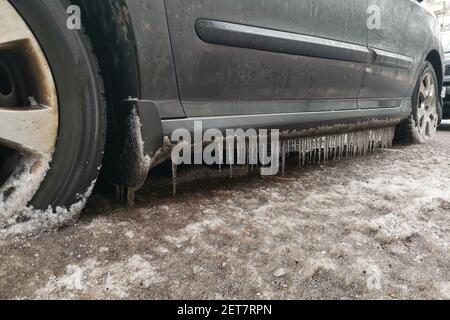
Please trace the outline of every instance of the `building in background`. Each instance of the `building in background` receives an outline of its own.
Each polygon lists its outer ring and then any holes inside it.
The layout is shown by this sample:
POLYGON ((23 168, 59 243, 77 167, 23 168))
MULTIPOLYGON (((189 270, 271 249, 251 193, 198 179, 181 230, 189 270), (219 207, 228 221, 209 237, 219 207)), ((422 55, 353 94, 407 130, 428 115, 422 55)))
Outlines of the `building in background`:
POLYGON ((450 30, 450 0, 428 0, 427 3, 429 8, 437 17, 440 23, 442 30, 450 30))

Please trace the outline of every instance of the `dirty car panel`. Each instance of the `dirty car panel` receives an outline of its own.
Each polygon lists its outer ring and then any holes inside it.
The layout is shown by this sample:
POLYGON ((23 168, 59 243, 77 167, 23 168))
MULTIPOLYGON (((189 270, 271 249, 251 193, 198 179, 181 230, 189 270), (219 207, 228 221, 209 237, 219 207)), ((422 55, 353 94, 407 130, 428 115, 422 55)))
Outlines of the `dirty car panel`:
POLYGON ((440 91, 444 72, 442 66, 443 56, 436 19, 415 0, 343 0, 339 1, 319 0, 119 0, 92 1, 71 0, 81 7, 84 27, 97 57, 106 94, 108 125, 103 174, 108 181, 121 188, 136 190, 144 183, 150 169, 161 161, 152 161, 144 165, 142 159, 154 159, 164 147, 164 143, 174 130, 183 128, 192 131, 195 120, 202 120, 205 129, 252 128, 290 130, 298 131, 314 128, 328 128, 324 134, 333 133, 333 126, 345 127, 350 131, 363 123, 368 127, 384 123, 394 126, 409 117, 414 108, 411 98, 423 64, 427 59, 434 67, 440 91), (380 9, 381 25, 373 28, 367 24, 374 7, 380 9))
MULTIPOLYGON (((143 1, 121 1, 133 30, 140 79, 138 99, 146 102, 139 105, 158 110, 163 129, 148 129, 154 127, 149 120, 141 119, 145 128, 143 136, 149 154, 155 154, 163 144, 161 137, 170 135, 173 130, 179 128, 193 129, 194 120, 203 120, 206 128, 274 128, 295 130, 335 124, 371 123, 381 119, 399 121, 408 117, 411 111, 411 98, 421 63, 434 51, 436 73, 441 83, 442 69, 442 51, 437 32, 438 24, 430 13, 413 0, 375 0, 365 1, 355 0, 334 2, 326 0, 285 1, 243 0, 220 1, 216 0, 147 0, 143 1), (370 6, 381 7, 382 29, 370 29, 366 25, 370 6)), ((86 2, 85 6, 88 11, 91 4, 86 2)))

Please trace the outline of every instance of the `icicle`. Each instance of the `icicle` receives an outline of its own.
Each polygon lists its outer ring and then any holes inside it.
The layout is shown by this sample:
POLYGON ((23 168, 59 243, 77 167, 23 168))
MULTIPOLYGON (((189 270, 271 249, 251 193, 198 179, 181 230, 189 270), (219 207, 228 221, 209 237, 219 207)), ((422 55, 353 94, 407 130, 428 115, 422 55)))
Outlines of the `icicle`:
POLYGON ((383 147, 382 143, 383 137, 382 133, 382 129, 379 129, 378 132, 377 144, 379 148, 382 148, 383 147))
POLYGON ((304 165, 306 165, 310 163, 309 150, 309 138, 305 138, 305 158, 304 165))
POLYGON ((317 154, 318 142, 317 138, 314 138, 313 141, 313 164, 314 166, 317 162, 317 154))
POLYGON ((332 135, 328 137, 328 157, 327 162, 331 162, 333 159, 334 154, 333 153, 333 149, 334 143, 333 145, 334 137, 336 136, 332 135))
POLYGON ((348 159, 350 148, 349 137, 347 133, 346 138, 345 144, 346 148, 345 153, 346 153, 345 158, 348 159))
POLYGON ((333 155, 334 143, 335 135, 331 135, 327 137, 328 155, 328 157, 327 162, 331 162, 333 159, 334 153, 333 155))
POLYGON ((306 150, 307 143, 307 139, 303 138, 302 141, 302 166, 305 166, 306 164, 306 156, 307 148, 306 150))
POLYGON ((338 139, 339 135, 334 135, 333 142, 333 151, 334 161, 338 160, 337 159, 338 151, 338 139))
POLYGON ((223 151, 224 145, 222 137, 219 142, 218 140, 218 144, 222 144, 218 146, 219 151, 218 151, 219 153, 219 170, 220 174, 222 171, 223 157, 223 151))
POLYGON ((366 155, 367 145, 369 139, 368 138, 368 132, 363 132, 362 150, 362 155, 364 156, 366 155))
POLYGON ((315 156, 315 164, 317 164, 317 159, 319 158, 320 161, 320 155, 318 158, 319 148, 319 138, 315 138, 315 150, 314 148, 315 156))
POLYGON ((347 158, 350 158, 352 154, 352 146, 351 142, 352 138, 350 133, 348 134, 347 135, 347 158))
POLYGON ((246 141, 245 137, 243 138, 242 139, 241 137, 236 139, 237 147, 237 155, 236 164, 239 165, 244 164, 245 162, 245 154, 244 150, 246 147, 246 141))
POLYGON ((172 160, 172 174, 173 192, 173 196, 176 196, 177 190, 177 168, 178 166, 172 160))
POLYGON ((369 154, 370 146, 370 133, 371 135, 370 131, 368 132, 367 133, 367 142, 365 150, 365 155, 369 154))
POLYGON ((377 132, 376 130, 374 131, 372 131, 372 153, 375 153, 376 146, 376 142, 377 132))
POLYGON ((356 132, 356 156, 360 156, 361 154, 361 144, 362 146, 361 132, 356 132))
POLYGON ((364 142, 364 132, 358 132, 358 137, 357 142, 358 140, 358 146, 357 155, 360 156, 362 155, 362 151, 364 142))
POLYGON ((320 166, 321 161, 322 151, 323 138, 321 137, 317 139, 318 143, 318 165, 320 166))
POLYGON ((388 146, 390 148, 392 148, 393 144, 393 142, 395 135, 395 128, 391 128, 389 129, 388 146))
POLYGON ((342 158, 342 154, 343 134, 339 134, 337 137, 337 142, 336 142, 338 150, 337 148, 337 160, 340 160, 342 158))
POLYGON ((299 158, 298 163, 299 169, 302 165, 303 151, 302 143, 302 139, 299 139, 298 142, 298 152, 299 158))
POLYGON ((233 142, 229 141, 227 145, 228 145, 227 150, 228 153, 229 167, 230 178, 234 177, 233 176, 233 171, 234 153, 233 142))
POLYGON ((339 154, 340 150, 339 150, 341 146, 340 139, 341 135, 339 134, 337 134, 335 140, 335 146, 334 148, 335 152, 335 156, 334 160, 338 160, 339 158, 339 154))
POLYGON ((250 172, 250 140, 245 140, 245 144, 246 146, 245 150, 246 152, 245 156, 247 168, 247 174, 251 173, 250 172))
POLYGON ((323 137, 319 137, 321 138, 317 138, 317 146, 318 162, 319 167, 322 159, 323 138, 323 137))
POLYGON ((307 156, 307 161, 306 163, 310 165, 311 163, 311 158, 312 160, 311 153, 311 139, 309 138, 307 138, 306 150, 307 156))
POLYGON ((283 141, 282 144, 282 173, 283 177, 285 173, 286 157, 287 152, 286 148, 289 147, 288 143, 285 142, 287 141, 283 141))
POLYGON ((257 151, 258 145, 255 143, 250 143, 249 149, 249 162, 251 167, 251 171, 255 170, 254 169, 254 166, 257 165, 258 161, 258 156, 257 151))

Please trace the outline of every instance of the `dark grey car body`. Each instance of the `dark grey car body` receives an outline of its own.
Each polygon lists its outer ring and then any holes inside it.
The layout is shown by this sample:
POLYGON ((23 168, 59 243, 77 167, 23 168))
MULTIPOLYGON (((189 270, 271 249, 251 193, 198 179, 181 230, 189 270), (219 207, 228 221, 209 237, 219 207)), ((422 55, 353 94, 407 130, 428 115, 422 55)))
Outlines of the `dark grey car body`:
POLYGON ((441 33, 442 43, 443 41, 444 59, 444 78, 443 80, 446 92, 444 100, 443 109, 443 115, 444 119, 450 119, 450 31, 446 31, 441 33))
POLYGON ((163 145, 163 138, 178 128, 193 129, 194 120, 202 120, 205 128, 275 128, 286 130, 327 127, 330 131, 335 124, 351 127, 359 123, 398 122, 412 114, 411 98, 423 61, 432 62, 440 84, 443 78, 443 56, 437 20, 415 0, 166 0, 136 0, 97 1, 77 0, 83 9, 84 23, 93 42, 105 79, 111 117, 107 156, 108 175, 115 184, 128 187, 137 187, 147 175, 139 167, 139 148, 129 143, 138 129, 145 142, 145 153, 153 158, 163 145), (380 28, 368 29, 367 22, 373 8, 380 8, 380 28), (132 127, 127 119, 134 107, 141 117, 142 128, 132 127))
POLYGON ((445 54, 444 85, 446 89, 446 94, 443 103, 443 119, 450 119, 450 54, 448 53, 446 54, 445 54))

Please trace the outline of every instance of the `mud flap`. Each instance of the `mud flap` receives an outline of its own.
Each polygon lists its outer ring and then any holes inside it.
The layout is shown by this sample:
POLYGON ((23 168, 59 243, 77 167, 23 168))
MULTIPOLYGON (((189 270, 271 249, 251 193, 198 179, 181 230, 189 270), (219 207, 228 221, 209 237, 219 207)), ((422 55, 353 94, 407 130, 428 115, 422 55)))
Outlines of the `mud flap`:
POLYGON ((135 99, 129 99, 122 102, 122 109, 126 111, 124 137, 122 142, 117 142, 123 146, 118 150, 119 154, 112 160, 117 171, 114 175, 113 184, 116 189, 116 194, 118 199, 132 206, 134 203, 134 192, 140 189, 145 182, 152 164, 152 160, 163 145, 163 134, 160 116, 156 107, 152 102, 135 99))

